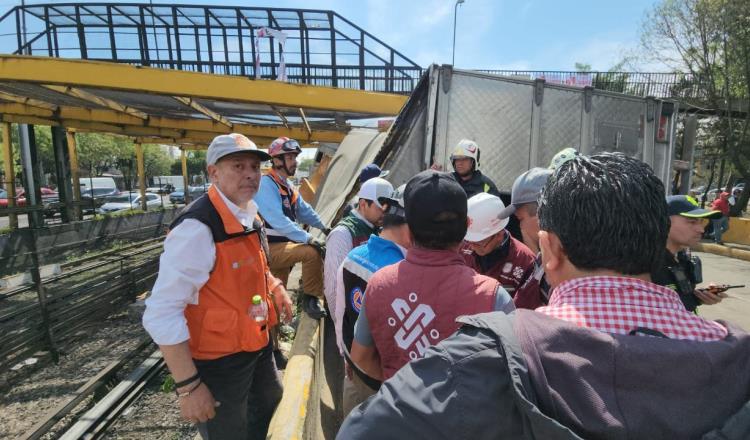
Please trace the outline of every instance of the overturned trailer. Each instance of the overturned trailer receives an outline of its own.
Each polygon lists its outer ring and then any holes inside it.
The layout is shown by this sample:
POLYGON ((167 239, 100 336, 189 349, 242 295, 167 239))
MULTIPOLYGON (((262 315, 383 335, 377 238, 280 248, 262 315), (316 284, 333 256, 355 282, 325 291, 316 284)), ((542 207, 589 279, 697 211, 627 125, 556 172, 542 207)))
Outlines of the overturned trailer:
POLYGON ((373 161, 391 171, 388 178, 394 185, 399 185, 434 162, 450 170, 450 152, 460 139, 467 138, 477 142, 481 148, 480 169, 496 183, 501 192, 509 194, 514 178, 534 166, 547 167, 555 153, 566 147, 572 147, 584 154, 616 151, 638 158, 649 164, 668 188, 674 153, 677 103, 649 97, 640 97, 598 90, 591 87, 575 87, 552 83, 540 78, 505 77, 432 65, 424 75, 387 134, 358 130, 345 139, 335 156, 323 186, 317 194, 317 206, 330 214, 326 220, 334 220, 335 213, 356 189, 355 175, 361 166, 373 161))
POLYGON ((477 141, 481 149, 480 167, 484 173, 492 178, 501 190, 509 190, 516 176, 534 166, 548 166, 555 153, 566 147, 572 147, 584 154, 617 151, 640 159, 649 164, 665 184, 670 180, 677 103, 648 97, 644 98, 597 90, 591 87, 582 88, 550 83, 541 78, 533 79, 500 76, 453 69, 449 66, 432 66, 420 83, 398 118, 382 148, 384 166, 392 170, 392 179, 399 182, 427 167, 434 161, 450 170, 449 156, 454 146, 464 137, 477 141))

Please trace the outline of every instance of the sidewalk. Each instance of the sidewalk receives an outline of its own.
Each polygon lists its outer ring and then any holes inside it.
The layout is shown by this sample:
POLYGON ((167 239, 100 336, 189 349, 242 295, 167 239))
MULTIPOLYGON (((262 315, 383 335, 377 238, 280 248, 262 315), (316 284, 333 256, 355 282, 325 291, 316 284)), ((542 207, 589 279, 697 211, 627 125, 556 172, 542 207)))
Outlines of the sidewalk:
POLYGON ((702 242, 695 246, 693 250, 702 252, 706 252, 722 256, 750 261, 750 246, 732 243, 726 243, 722 245, 717 244, 710 240, 702 240, 702 242))

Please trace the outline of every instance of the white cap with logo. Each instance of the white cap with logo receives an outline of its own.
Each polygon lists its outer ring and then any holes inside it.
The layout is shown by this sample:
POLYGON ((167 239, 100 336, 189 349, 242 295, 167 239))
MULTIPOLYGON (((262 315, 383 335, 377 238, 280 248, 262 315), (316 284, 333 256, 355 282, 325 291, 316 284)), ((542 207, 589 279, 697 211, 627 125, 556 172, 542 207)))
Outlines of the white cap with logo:
POLYGON ((358 194, 359 199, 372 200, 378 207, 383 208, 382 204, 380 203, 379 199, 383 197, 390 197, 393 192, 393 187, 391 183, 382 178, 372 178, 363 183, 360 188, 358 194))
POLYGON ((271 159, 270 155, 264 151, 258 149, 255 143, 242 134, 234 133, 216 136, 209 145, 206 157, 207 165, 215 165, 218 160, 225 156, 236 153, 245 152, 254 154, 262 161, 266 161, 271 159))

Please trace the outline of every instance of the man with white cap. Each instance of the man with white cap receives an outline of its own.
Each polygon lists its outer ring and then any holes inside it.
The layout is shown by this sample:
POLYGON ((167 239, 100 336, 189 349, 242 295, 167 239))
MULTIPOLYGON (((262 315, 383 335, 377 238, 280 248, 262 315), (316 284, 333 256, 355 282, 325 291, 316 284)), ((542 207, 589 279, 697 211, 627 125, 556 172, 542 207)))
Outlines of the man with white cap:
POLYGON ((216 137, 210 144, 207 154, 207 169, 212 185, 207 193, 194 201, 171 224, 160 261, 160 270, 151 295, 146 301, 143 325, 159 347, 174 379, 181 413, 186 420, 196 423, 203 439, 264 439, 270 420, 283 392, 271 348, 269 330, 278 320, 276 309, 288 322, 292 317, 291 303, 282 283, 271 274, 268 265, 265 233, 253 199, 259 187, 260 163, 271 158, 245 136, 235 133, 216 137))
POLYGON ((376 177, 368 180, 361 185, 358 194, 359 201, 356 208, 343 217, 327 236, 326 243, 326 252, 324 264, 324 290, 329 310, 335 317, 336 311, 336 281, 338 268, 351 250, 367 241, 372 234, 377 234, 378 229, 381 225, 384 214, 384 207, 379 200, 384 197, 390 197, 393 191, 391 183, 382 178, 376 177))
POLYGON ((510 233, 505 229, 508 223, 508 216, 502 216, 505 207, 500 198, 486 193, 480 193, 468 199, 468 215, 469 223, 462 247, 461 252, 467 264, 481 274, 494 278, 513 296, 515 292, 524 282, 532 272, 534 263, 535 255, 526 245, 512 237, 510 233))
POLYGON ((352 362, 350 353, 354 337, 354 327, 365 299, 365 293, 370 277, 380 269, 403 260, 406 252, 411 247, 412 239, 406 220, 403 196, 405 184, 395 190, 391 197, 382 197, 378 200, 385 208, 382 230, 379 235, 372 234, 367 242, 353 249, 339 268, 336 287, 337 305, 334 325, 338 346, 346 361, 342 403, 343 415, 347 415, 353 408, 379 389, 380 383, 363 372, 352 362))

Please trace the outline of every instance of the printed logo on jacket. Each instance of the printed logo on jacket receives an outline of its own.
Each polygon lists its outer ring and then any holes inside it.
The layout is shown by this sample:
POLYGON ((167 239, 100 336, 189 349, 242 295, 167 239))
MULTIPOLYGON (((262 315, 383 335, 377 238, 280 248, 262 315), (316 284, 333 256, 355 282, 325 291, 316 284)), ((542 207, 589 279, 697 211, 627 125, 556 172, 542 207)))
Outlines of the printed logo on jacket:
POLYGON ((415 292, 411 292, 408 297, 408 302, 400 297, 396 299, 390 304, 396 316, 389 316, 386 321, 390 327, 399 327, 394 336, 394 339, 398 347, 404 350, 408 350, 410 359, 415 360, 423 356, 427 348, 435 343, 439 340, 440 335, 437 329, 432 329, 428 331, 428 326, 435 318, 435 314, 432 308, 426 304, 417 304, 418 296, 415 292))

